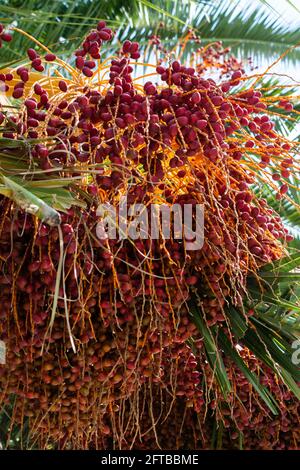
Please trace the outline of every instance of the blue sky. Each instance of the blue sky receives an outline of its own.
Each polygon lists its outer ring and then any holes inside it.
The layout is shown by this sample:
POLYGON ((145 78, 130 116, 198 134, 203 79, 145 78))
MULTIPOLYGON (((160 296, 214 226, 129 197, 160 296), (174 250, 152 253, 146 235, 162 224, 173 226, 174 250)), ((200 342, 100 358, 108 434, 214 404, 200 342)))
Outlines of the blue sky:
POLYGON ((237 7, 237 9, 245 10, 245 8, 254 9, 258 7, 267 11, 274 19, 276 18, 285 25, 293 28, 298 26, 300 28, 300 0, 291 0, 290 3, 294 4, 299 11, 292 7, 287 0, 265 0, 271 7, 263 6, 261 1, 257 0, 240 0, 239 4, 237 7))
MULTIPOLYGON (((248 9, 249 12, 258 8, 263 11, 266 11, 271 19, 276 19, 285 26, 292 29, 300 28, 300 0, 277 0, 265 0, 270 6, 264 6, 262 1, 256 0, 240 0, 236 7, 236 11, 248 9), (296 7, 295 9, 292 4, 296 7)), ((299 65, 295 65, 286 62, 284 63, 280 62, 272 68, 272 72, 287 74, 299 81, 299 65)), ((270 60, 263 60, 261 64, 255 61, 259 68, 259 72, 262 72, 265 68, 276 60, 278 58, 270 55, 270 60)))

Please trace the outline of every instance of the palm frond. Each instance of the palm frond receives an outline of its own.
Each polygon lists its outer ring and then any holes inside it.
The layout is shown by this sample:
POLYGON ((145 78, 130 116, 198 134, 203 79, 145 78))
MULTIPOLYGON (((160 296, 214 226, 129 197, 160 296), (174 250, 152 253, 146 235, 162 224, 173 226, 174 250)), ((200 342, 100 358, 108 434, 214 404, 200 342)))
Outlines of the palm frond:
POLYGON ((223 394, 225 398, 231 390, 231 385, 228 378, 222 357, 222 355, 219 350, 215 336, 213 331, 207 326, 198 310, 195 303, 191 302, 190 307, 190 311, 197 326, 203 337, 204 346, 207 360, 213 372, 223 394))
MULTIPOLYGON (((207 337, 214 346, 214 358, 218 353, 218 364, 221 364, 222 352, 234 362, 241 370, 273 412, 275 412, 273 399, 265 390, 260 388, 260 384, 255 377, 250 376, 246 366, 238 353, 238 345, 244 345, 266 366, 272 369, 295 395, 300 399, 300 390, 297 384, 300 380, 300 371, 298 366, 294 364, 292 360, 293 350, 292 345, 293 341, 300 337, 300 308, 299 304, 300 284, 300 275, 294 271, 300 266, 300 259, 299 252, 295 254, 270 265, 266 265, 260 273, 259 277, 249 276, 247 290, 249 297, 241 308, 229 304, 226 309, 226 313, 232 338, 226 335, 223 329, 217 326, 209 327, 207 326, 197 305, 196 299, 192 299, 190 305, 190 311, 195 323, 204 339, 204 345, 207 337), (254 315, 247 318, 244 312, 254 310, 254 315)), ((223 383, 217 373, 216 363, 208 359, 208 362, 215 373, 219 384, 222 390, 223 383)), ((225 368, 221 378, 227 377, 225 368)), ((209 349, 205 346, 208 354, 209 349)))
MULTIPOLYGON (((1 21, 7 24, 14 24, 30 33, 41 42, 46 41, 54 52, 64 54, 74 49, 89 29, 100 19, 104 19, 117 30, 117 41, 125 37, 145 43, 152 34, 159 34, 163 42, 169 45, 175 45, 185 29, 192 27, 201 36, 203 44, 221 40, 227 46, 231 46, 233 51, 242 57, 253 56, 256 61, 268 58, 272 55, 277 57, 289 48, 300 42, 300 32, 296 29, 291 29, 281 23, 278 17, 274 19, 266 10, 256 9, 249 14, 246 9, 236 14, 238 1, 190 0, 102 0, 98 2, 90 0, 69 0, 58 2, 36 0, 6 1, 1 7, 1 21)), ((19 36, 11 44, 2 57, 3 61, 19 60, 30 45, 30 40, 19 36)), ((300 49, 294 49, 284 60, 295 62, 300 58, 300 49)), ((268 3, 261 0, 262 5, 268 3)))
POLYGON ((299 202, 299 196, 298 192, 291 189, 291 200, 285 199, 278 200, 275 196, 274 192, 271 188, 266 185, 264 185, 259 188, 254 188, 254 192, 259 196, 267 200, 268 204, 281 218, 285 226, 289 231, 289 233, 296 239, 290 245, 290 247, 299 248, 300 246, 300 217, 299 202))
MULTIPOLYGON (((275 19, 266 12, 264 12, 259 9, 255 10, 250 13, 243 11, 236 13, 237 3, 233 2, 228 3, 220 2, 219 7, 210 11, 210 19, 209 23, 200 17, 196 19, 196 25, 199 29, 203 42, 221 41, 226 45, 231 47, 233 52, 238 54, 239 57, 245 58, 251 56, 257 61, 268 60, 270 63, 272 56, 277 58, 289 48, 300 42, 300 36, 297 30, 292 30, 285 26, 275 16, 275 19)), ((294 62, 300 58, 300 51, 296 48, 284 60, 294 62)))

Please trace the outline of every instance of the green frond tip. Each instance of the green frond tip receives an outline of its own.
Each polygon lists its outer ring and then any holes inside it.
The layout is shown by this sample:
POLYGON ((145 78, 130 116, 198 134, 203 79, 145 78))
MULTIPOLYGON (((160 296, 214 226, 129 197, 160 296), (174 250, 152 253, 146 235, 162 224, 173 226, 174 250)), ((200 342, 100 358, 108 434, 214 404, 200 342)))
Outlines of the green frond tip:
POLYGON ((258 376, 249 369, 235 348, 230 342, 224 332, 221 329, 218 334, 219 343, 227 357, 230 357, 233 362, 234 362, 254 388, 257 392, 261 398, 266 404, 274 415, 278 415, 278 405, 276 401, 272 395, 267 389, 267 388, 260 384, 258 376))
POLYGON ((34 194, 26 189, 22 186, 6 176, 2 175, 1 177, 5 188, 0 187, 0 191, 3 195, 3 190, 4 190, 4 194, 14 201, 19 207, 28 213, 33 214, 46 223, 51 226, 58 226, 61 222, 61 218, 59 213, 34 194))
POLYGON ((210 366, 212 371, 215 375, 217 381, 225 399, 230 391, 231 393, 231 386, 222 357, 212 331, 208 328, 206 324, 203 320, 200 312, 195 303, 191 302, 190 305, 190 312, 193 317, 195 323, 203 337, 203 341, 207 360, 210 366))

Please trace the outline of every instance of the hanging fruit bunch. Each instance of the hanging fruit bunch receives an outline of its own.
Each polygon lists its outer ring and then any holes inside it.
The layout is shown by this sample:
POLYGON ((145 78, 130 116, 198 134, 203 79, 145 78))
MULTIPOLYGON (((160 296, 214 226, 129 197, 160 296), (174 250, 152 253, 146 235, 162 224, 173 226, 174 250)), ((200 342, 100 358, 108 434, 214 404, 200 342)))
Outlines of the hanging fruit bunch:
MULTIPOLYGON (((265 383, 279 399, 282 418, 275 422, 270 418, 270 409, 248 382, 230 363, 223 365, 234 386, 241 394, 241 402, 232 394, 215 406, 223 390, 204 352, 207 348, 190 309, 190 300, 196 298, 202 327, 209 333, 211 328, 218 328, 233 348, 235 344, 230 315, 225 307, 230 303, 243 310, 242 320, 247 326, 252 310, 243 309, 249 274, 259 280, 259 268, 286 255, 286 245, 291 239, 280 218, 253 190, 252 184, 269 184, 279 199, 288 197, 290 178, 298 167, 295 159, 296 145, 276 132, 272 116, 280 116, 282 108, 292 114, 290 97, 265 98, 259 76, 246 77, 243 66, 218 43, 195 51, 188 66, 162 49, 158 40, 151 43, 161 54, 156 65, 146 64, 150 73, 141 77, 133 76, 137 66, 144 65, 138 43, 126 40, 115 56, 103 58, 102 47, 114 38, 112 32, 102 20, 86 37, 70 62, 57 58, 49 49, 34 39, 22 66, 0 72, 1 87, 12 104, 7 107, 4 103, 0 112, 1 144, 0 300, 0 338, 6 345, 6 363, 0 367, 1 407, 11 406, 11 426, 29 424, 29 444, 43 448, 133 448, 184 447, 192 434, 195 448, 207 448, 213 415, 227 430, 236 429, 224 441, 228 447, 235 447, 235 438, 244 432, 250 448, 257 444, 250 430, 259 429, 259 436, 280 433, 283 428, 296 426, 297 416, 293 408, 296 398, 274 379, 274 372, 266 367, 261 375, 265 383), (204 247, 189 251, 184 240, 141 238, 137 240, 101 238, 97 236, 98 204, 109 203, 118 209, 125 195, 129 204, 143 204, 148 212, 152 204, 203 206, 205 212, 204 247), (169 432, 169 421, 176 423, 173 434, 169 432)), ((246 356, 251 368, 260 371, 264 366, 243 347, 238 357, 246 356)), ((294 445, 274 437, 270 446, 285 447, 299 444, 299 433, 293 430, 294 445)), ((196 39, 190 31, 181 44, 181 55, 188 41, 196 39)), ((1 29, 1 41, 10 41, 13 36, 1 29)), ((13 34, 27 34, 12 26, 13 34)))

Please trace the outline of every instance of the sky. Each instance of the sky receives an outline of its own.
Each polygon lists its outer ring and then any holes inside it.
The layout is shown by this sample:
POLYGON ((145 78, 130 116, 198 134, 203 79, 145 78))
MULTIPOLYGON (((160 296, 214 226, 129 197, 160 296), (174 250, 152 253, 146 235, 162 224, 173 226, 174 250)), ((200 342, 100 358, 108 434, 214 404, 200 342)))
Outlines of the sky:
MULTIPOLYGON (((295 29, 300 28, 300 0, 246 0, 239 0, 239 1, 236 7, 237 10, 245 11, 245 7, 249 12, 258 8, 268 13, 269 17, 277 20, 288 28, 295 29), (263 2, 267 3, 271 6, 263 5, 263 2), (296 7, 295 9, 292 4, 296 7)), ((281 61, 272 68, 272 72, 289 75, 299 81, 299 65, 297 65, 281 61)), ((277 57, 271 56, 270 61, 264 60, 260 63, 256 61, 255 62, 258 67, 258 72, 263 72, 267 66, 274 62, 277 57)))
POLYGON ((240 0, 239 5, 236 7, 244 10, 246 6, 249 10, 254 9, 258 7, 265 10, 275 19, 279 19, 282 23, 288 27, 300 27, 300 0, 290 0, 290 2, 287 0, 266 0, 264 1, 270 5, 270 7, 262 6, 262 2, 258 0, 240 0), (298 11, 291 5, 289 3, 293 4, 299 11, 298 11))

